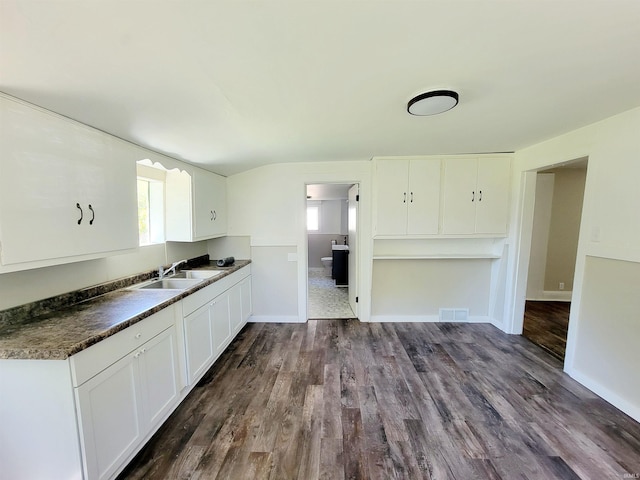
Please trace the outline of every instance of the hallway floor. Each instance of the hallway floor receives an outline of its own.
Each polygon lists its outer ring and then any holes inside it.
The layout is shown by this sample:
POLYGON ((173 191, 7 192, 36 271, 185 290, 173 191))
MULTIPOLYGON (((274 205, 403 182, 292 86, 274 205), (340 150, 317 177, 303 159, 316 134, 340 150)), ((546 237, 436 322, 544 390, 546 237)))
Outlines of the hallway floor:
POLYGON ((566 347, 570 307, 571 302, 549 301, 526 301, 525 308, 523 331, 523 335, 537 345, 560 360, 564 360, 566 347))
POLYGON ((325 272, 324 268, 309 268, 308 273, 308 318, 313 319, 323 319, 356 318, 349 304, 348 293, 348 287, 335 287, 335 281, 325 272))

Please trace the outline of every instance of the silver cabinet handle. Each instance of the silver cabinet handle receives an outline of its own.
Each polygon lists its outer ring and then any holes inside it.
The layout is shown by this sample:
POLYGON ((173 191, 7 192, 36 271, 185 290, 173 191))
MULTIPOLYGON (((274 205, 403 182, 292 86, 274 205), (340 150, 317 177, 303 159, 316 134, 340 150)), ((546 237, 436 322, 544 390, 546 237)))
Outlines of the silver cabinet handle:
POLYGON ((410 203, 413 203, 413 192, 411 192, 410 195, 410 203))
POLYGON ((406 202, 407 197, 406 199, 407 195, 407 194, 408 193, 404 192, 403 203, 407 203, 406 202))
POLYGON ((470 201, 474 202, 475 200, 475 191, 473 191, 472 194, 472 200, 470 201))
POLYGON ((479 197, 478 201, 481 202, 482 200, 482 190, 480 190, 479 193, 479 197))

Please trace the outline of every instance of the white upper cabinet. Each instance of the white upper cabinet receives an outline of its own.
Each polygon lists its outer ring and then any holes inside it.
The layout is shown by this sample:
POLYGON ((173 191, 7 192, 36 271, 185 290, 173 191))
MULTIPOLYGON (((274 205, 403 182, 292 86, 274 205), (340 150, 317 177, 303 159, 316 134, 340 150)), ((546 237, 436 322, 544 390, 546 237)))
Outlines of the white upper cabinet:
POLYGON ((444 162, 443 213, 443 235, 471 234, 494 235, 506 235, 509 203, 510 167, 511 160, 509 156, 484 156, 480 157, 461 157, 447 158, 444 162))
POLYGON ((166 239, 170 241, 197 241, 226 235, 227 223, 226 192, 226 178, 199 168, 193 167, 190 173, 185 171, 171 170, 167 172, 166 183, 166 239))
POLYGON ((441 160, 437 158, 427 159, 381 159, 376 161, 377 197, 376 205, 377 209, 376 236, 433 235, 438 233, 439 223, 441 160))
POLYGON ((0 272, 20 270, 104 256, 114 252, 134 249, 138 246, 136 191, 136 148, 116 138, 48 111, 0 95, 0 272))

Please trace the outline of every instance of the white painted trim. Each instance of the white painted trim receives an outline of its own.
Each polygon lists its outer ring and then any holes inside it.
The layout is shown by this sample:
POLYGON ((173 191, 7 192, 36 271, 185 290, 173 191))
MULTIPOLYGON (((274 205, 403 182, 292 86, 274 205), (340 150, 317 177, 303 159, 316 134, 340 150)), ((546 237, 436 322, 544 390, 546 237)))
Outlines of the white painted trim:
POLYGON ((537 295, 531 297, 527 297, 527 301, 559 301, 570 302, 572 299, 572 291, 544 291, 540 292, 537 292, 537 295))
POLYGON ((248 319, 248 323, 305 323, 304 319, 301 322, 300 317, 293 315, 253 315, 248 319))
POLYGON ((451 321, 443 322, 438 315, 371 315, 371 322, 380 323, 404 323, 402 322, 411 323, 491 323, 495 325, 493 321, 487 316, 469 316, 466 321, 451 321))
POLYGON ((621 397, 613 391, 597 382, 590 377, 576 370, 565 369, 565 373, 566 373, 578 382, 609 403, 631 417, 640 423, 640 405, 634 404, 628 400, 621 397))

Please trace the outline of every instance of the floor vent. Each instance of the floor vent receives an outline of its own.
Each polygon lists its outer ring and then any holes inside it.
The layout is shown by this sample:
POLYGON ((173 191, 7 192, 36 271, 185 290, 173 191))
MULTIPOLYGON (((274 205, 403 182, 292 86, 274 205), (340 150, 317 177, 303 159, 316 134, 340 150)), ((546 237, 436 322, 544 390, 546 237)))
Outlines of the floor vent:
POLYGON ((468 320, 469 313, 469 309, 458 309, 440 308, 439 311, 439 317, 440 321, 445 322, 463 322, 468 320))

